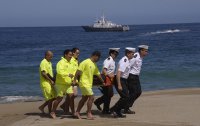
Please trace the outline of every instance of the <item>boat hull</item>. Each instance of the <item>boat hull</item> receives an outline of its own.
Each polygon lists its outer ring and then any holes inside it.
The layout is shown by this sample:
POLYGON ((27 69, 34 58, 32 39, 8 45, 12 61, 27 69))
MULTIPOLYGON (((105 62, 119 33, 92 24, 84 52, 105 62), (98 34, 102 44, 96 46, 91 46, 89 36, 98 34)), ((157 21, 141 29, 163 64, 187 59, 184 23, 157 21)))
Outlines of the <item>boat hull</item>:
POLYGON ((119 27, 105 28, 98 28, 90 26, 82 26, 83 29, 87 32, 118 32, 129 31, 129 27, 125 26, 119 27))

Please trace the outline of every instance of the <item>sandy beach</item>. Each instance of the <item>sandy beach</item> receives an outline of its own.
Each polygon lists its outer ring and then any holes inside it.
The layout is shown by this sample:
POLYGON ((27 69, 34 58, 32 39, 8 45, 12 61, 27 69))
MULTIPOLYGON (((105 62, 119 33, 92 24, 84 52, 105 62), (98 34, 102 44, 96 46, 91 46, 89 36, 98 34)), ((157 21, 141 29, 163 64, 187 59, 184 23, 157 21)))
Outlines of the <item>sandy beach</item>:
MULTIPOLYGON (((93 106, 93 113, 95 117, 95 120, 87 120, 85 112, 86 108, 84 107, 82 111, 81 110, 83 119, 79 120, 78 119, 74 119, 69 115, 63 115, 59 107, 58 112, 58 116, 56 119, 52 119, 46 114, 41 114, 37 107, 44 101, 32 102, 15 103, 7 104, 0 104, 0 121, 2 126, 49 126, 63 126, 67 125, 72 126, 100 126, 104 125, 115 126, 200 126, 200 119, 199 121, 200 114, 200 108, 199 110, 200 102, 200 88, 184 88, 186 89, 164 90, 158 91, 144 92, 140 98, 136 102, 132 109, 137 113, 135 114, 128 114, 126 118, 114 118, 110 115, 103 115, 97 110, 95 106, 93 106)), ((118 95, 115 95, 112 100, 113 105, 118 99, 118 95)), ((76 106, 79 98, 74 101, 76 101, 76 106)))

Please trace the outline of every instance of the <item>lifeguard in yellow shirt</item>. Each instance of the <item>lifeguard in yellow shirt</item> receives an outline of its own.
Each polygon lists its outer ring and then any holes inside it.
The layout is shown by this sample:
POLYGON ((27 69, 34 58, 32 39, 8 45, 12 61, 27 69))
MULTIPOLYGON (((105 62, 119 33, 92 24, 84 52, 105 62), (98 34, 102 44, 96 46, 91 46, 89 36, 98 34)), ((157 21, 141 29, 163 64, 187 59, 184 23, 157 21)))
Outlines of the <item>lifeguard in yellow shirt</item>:
POLYGON ((79 87, 81 91, 82 95, 82 97, 78 104, 78 107, 76 111, 75 116, 79 119, 81 119, 80 112, 82 108, 86 101, 87 101, 87 119, 94 119, 92 114, 91 111, 92 105, 94 100, 93 89, 92 91, 93 77, 94 75, 98 75, 96 76, 104 83, 103 79, 101 78, 100 73, 96 64, 100 58, 101 54, 99 51, 96 51, 92 53, 91 57, 87 59, 80 63, 79 67, 75 75, 74 79, 73 84, 75 84, 78 77, 80 76, 79 87))
MULTIPOLYGON (((74 77, 73 72, 73 68, 72 70, 70 59, 71 61, 72 55, 72 51, 67 49, 67 50, 64 51, 64 57, 62 57, 60 61, 57 63, 56 68, 57 73, 56 76, 55 89, 56 87, 56 94, 57 96, 55 102, 54 100, 53 108, 51 114, 50 114, 52 118, 56 118, 56 116, 55 112, 57 108, 57 107, 62 100, 65 94, 66 95, 70 98, 69 101, 71 101, 71 99, 73 95, 73 90, 71 85, 72 83, 72 78, 74 77)), ((71 108, 72 107, 74 106, 71 106, 71 103, 69 103, 71 108)), ((71 111, 74 111, 74 108, 72 108, 73 110, 71 111)))
POLYGON ((40 86, 43 93, 43 95, 45 99, 45 103, 44 103, 38 108, 40 109, 43 114, 44 112, 44 108, 48 105, 49 114, 51 112, 52 104, 53 101, 55 97, 54 85, 53 74, 52 65, 51 61, 53 57, 53 53, 50 51, 46 51, 45 54, 45 58, 41 61, 39 69, 40 79, 40 86))

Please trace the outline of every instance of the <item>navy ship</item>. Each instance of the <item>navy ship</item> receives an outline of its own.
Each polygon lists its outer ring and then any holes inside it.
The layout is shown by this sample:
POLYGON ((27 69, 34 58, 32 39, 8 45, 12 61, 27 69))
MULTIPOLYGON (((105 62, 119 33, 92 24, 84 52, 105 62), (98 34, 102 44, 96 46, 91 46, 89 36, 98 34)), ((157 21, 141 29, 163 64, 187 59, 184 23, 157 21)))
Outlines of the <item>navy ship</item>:
POLYGON ((104 14, 99 21, 98 19, 93 25, 89 26, 82 26, 83 29, 87 32, 119 32, 128 31, 130 30, 128 25, 120 25, 113 23, 112 22, 105 19, 104 14))

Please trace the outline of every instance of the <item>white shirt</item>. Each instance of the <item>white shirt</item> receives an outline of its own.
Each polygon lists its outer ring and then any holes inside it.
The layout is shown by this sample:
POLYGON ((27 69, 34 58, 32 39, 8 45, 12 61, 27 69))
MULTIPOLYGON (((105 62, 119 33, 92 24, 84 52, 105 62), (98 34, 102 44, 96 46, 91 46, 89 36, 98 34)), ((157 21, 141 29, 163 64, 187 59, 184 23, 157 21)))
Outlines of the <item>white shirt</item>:
POLYGON ((106 74, 110 74, 115 72, 115 62, 111 56, 108 57, 108 58, 104 60, 103 66, 103 70, 105 67, 107 69, 106 74))
POLYGON ((127 79, 129 75, 130 69, 130 62, 126 56, 125 56, 119 61, 118 66, 118 71, 121 71, 121 78, 123 78, 127 79))
POLYGON ((130 61, 130 69, 131 67, 130 73, 134 75, 140 75, 140 73, 142 65, 143 58, 141 58, 139 53, 138 52, 134 54, 134 59, 133 57, 130 61))

